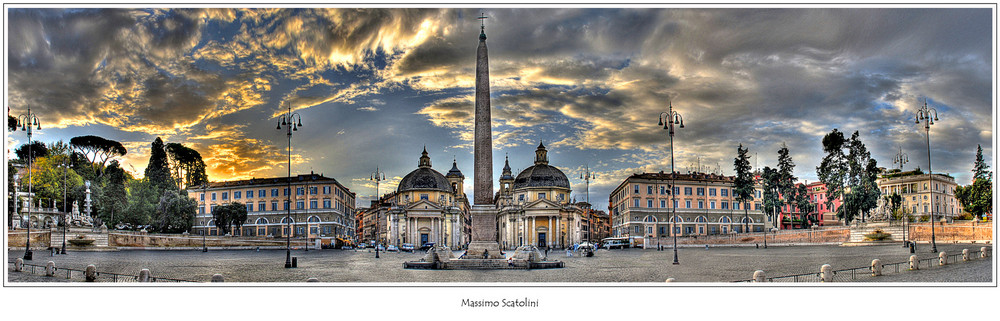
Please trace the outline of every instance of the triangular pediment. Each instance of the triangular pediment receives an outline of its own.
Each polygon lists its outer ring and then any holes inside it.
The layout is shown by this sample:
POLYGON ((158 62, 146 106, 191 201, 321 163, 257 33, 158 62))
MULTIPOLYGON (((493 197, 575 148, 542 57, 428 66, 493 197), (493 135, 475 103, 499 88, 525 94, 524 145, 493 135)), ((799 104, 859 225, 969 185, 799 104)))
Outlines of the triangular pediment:
POLYGON ((435 202, 432 202, 428 200, 420 200, 415 202, 409 203, 405 208, 408 210, 438 210, 443 209, 441 205, 435 202))
POLYGON ((557 208, 562 208, 562 205, 554 201, 546 199, 539 199, 525 204, 524 209, 543 209, 550 208, 548 209, 557 208))

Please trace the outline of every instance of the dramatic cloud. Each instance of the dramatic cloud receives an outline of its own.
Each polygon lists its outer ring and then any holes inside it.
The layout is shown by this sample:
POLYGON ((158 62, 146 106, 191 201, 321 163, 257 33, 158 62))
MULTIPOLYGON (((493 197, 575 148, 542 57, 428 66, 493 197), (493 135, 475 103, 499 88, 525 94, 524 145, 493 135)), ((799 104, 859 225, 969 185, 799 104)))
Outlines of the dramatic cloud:
MULTIPOLYGON (((453 154, 468 177, 472 176, 475 58, 482 11, 489 46, 494 146, 494 173, 499 173, 505 153, 515 168, 530 167, 538 140, 549 146, 551 163, 564 169, 580 194, 584 183, 578 179, 585 164, 599 176, 590 186, 591 202, 605 207, 609 191, 633 172, 670 170, 668 135, 656 118, 672 105, 686 123, 674 136, 675 169, 731 173, 737 144, 748 146, 758 167, 774 166, 781 143, 790 147, 799 179, 816 180, 815 169, 822 157, 821 137, 835 128, 848 133, 858 132, 882 167, 901 149, 913 160, 907 167, 925 167, 926 145, 923 128, 913 123, 913 112, 925 102, 938 111, 940 120, 930 129, 934 171, 950 173, 966 185, 977 144, 982 144, 992 163, 993 116, 993 17, 991 8, 853 9, 431 9, 12 9, 8 13, 8 102, 16 115, 30 105, 45 122, 38 139, 53 141, 96 132, 131 147, 123 160, 141 174, 148 157, 148 144, 156 137, 187 144, 203 153, 212 180, 285 175, 287 129, 275 130, 276 118, 290 109, 302 116, 304 126, 292 136, 294 170, 312 168, 351 184, 362 206, 375 195, 368 177, 376 163, 391 177, 402 177, 414 168, 420 146, 427 145, 440 171, 448 169, 453 154)), ((391 180, 379 186, 387 191, 399 182, 391 180)))

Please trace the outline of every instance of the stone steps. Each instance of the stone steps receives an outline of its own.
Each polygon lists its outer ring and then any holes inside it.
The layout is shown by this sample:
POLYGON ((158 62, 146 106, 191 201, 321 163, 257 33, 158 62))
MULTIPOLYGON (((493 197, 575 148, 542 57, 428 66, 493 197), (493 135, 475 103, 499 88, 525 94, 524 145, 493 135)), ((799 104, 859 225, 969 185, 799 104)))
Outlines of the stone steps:
POLYGON ((876 229, 880 229, 887 233, 891 234, 891 241, 902 241, 902 238, 904 229, 900 226, 876 225, 869 225, 869 226, 858 228, 852 228, 849 240, 848 242, 869 242, 865 239, 865 235, 874 232, 876 229))

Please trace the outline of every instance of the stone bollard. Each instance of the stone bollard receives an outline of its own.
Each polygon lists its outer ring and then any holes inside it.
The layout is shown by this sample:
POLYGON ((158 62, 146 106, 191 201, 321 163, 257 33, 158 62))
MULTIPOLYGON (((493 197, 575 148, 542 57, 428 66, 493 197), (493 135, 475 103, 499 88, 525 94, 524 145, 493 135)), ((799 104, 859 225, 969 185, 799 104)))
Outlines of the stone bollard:
POLYGON ((947 265, 947 256, 946 252, 943 251, 939 253, 939 265, 942 266, 947 265))
POLYGON ((220 274, 214 274, 211 279, 211 282, 214 283, 220 283, 225 282, 224 280, 224 276, 220 274))
POLYGON ((982 258, 986 258, 988 256, 987 247, 981 247, 980 253, 981 251, 980 257, 982 258))
POLYGON ((767 282, 765 281, 766 279, 765 272, 761 270, 756 270, 753 275, 753 282, 767 282))
POLYGON ((23 265, 24 263, 22 258, 18 258, 15 260, 14 269, 15 272, 19 272, 23 271, 23 265))
POLYGON ((46 264, 45 271, 45 275, 50 277, 55 275, 55 265, 53 261, 48 261, 46 264))
POLYGON ((95 264, 91 264, 86 267, 85 272, 85 278, 87 282, 92 282, 96 281, 97 273, 95 264))
POLYGON ((833 280, 832 266, 828 264, 825 264, 821 266, 820 274, 823 282, 832 282, 833 280))
POLYGON ((970 261, 970 253, 968 249, 963 249, 962 253, 963 261, 970 261))
POLYGON ((881 276, 882 274, 882 267, 881 263, 879 259, 873 259, 872 263, 871 261, 871 266, 872 276, 881 276))
POLYGON ((918 270, 919 268, 919 263, 918 259, 916 255, 911 255, 909 259, 909 270, 918 270))
POLYGON ((319 282, 318 278, 312 277, 306 280, 308 281, 305 282, 319 282))
POLYGON ((675 282, 675 279, 673 278, 668 278, 664 281, 667 283, 675 282))
POLYGON ((138 277, 138 282, 150 282, 151 280, 150 273, 149 269, 141 269, 141 270, 138 277))

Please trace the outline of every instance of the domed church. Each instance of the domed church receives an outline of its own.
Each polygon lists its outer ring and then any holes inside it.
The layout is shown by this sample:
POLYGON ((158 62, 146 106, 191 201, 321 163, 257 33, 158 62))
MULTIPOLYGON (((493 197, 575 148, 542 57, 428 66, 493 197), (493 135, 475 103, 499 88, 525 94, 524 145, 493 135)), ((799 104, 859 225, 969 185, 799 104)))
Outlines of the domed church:
POLYGON ((580 210, 570 202, 570 196, 572 191, 568 178, 559 168, 549 165, 546 147, 540 142, 535 152, 535 164, 520 172, 515 178, 512 174, 507 158, 500 179, 500 189, 495 198, 498 211, 498 219, 499 241, 502 247, 508 249, 527 244, 545 248, 562 248, 582 241, 580 210))
POLYGON ((453 160, 453 166, 446 176, 432 168, 430 158, 425 147, 418 162, 418 168, 403 177, 394 193, 390 196, 393 204, 387 214, 386 243, 398 246, 405 243, 409 243, 419 247, 428 242, 445 245, 453 249, 463 248, 469 241, 469 202, 463 190, 464 176, 457 166, 457 162, 453 160))

